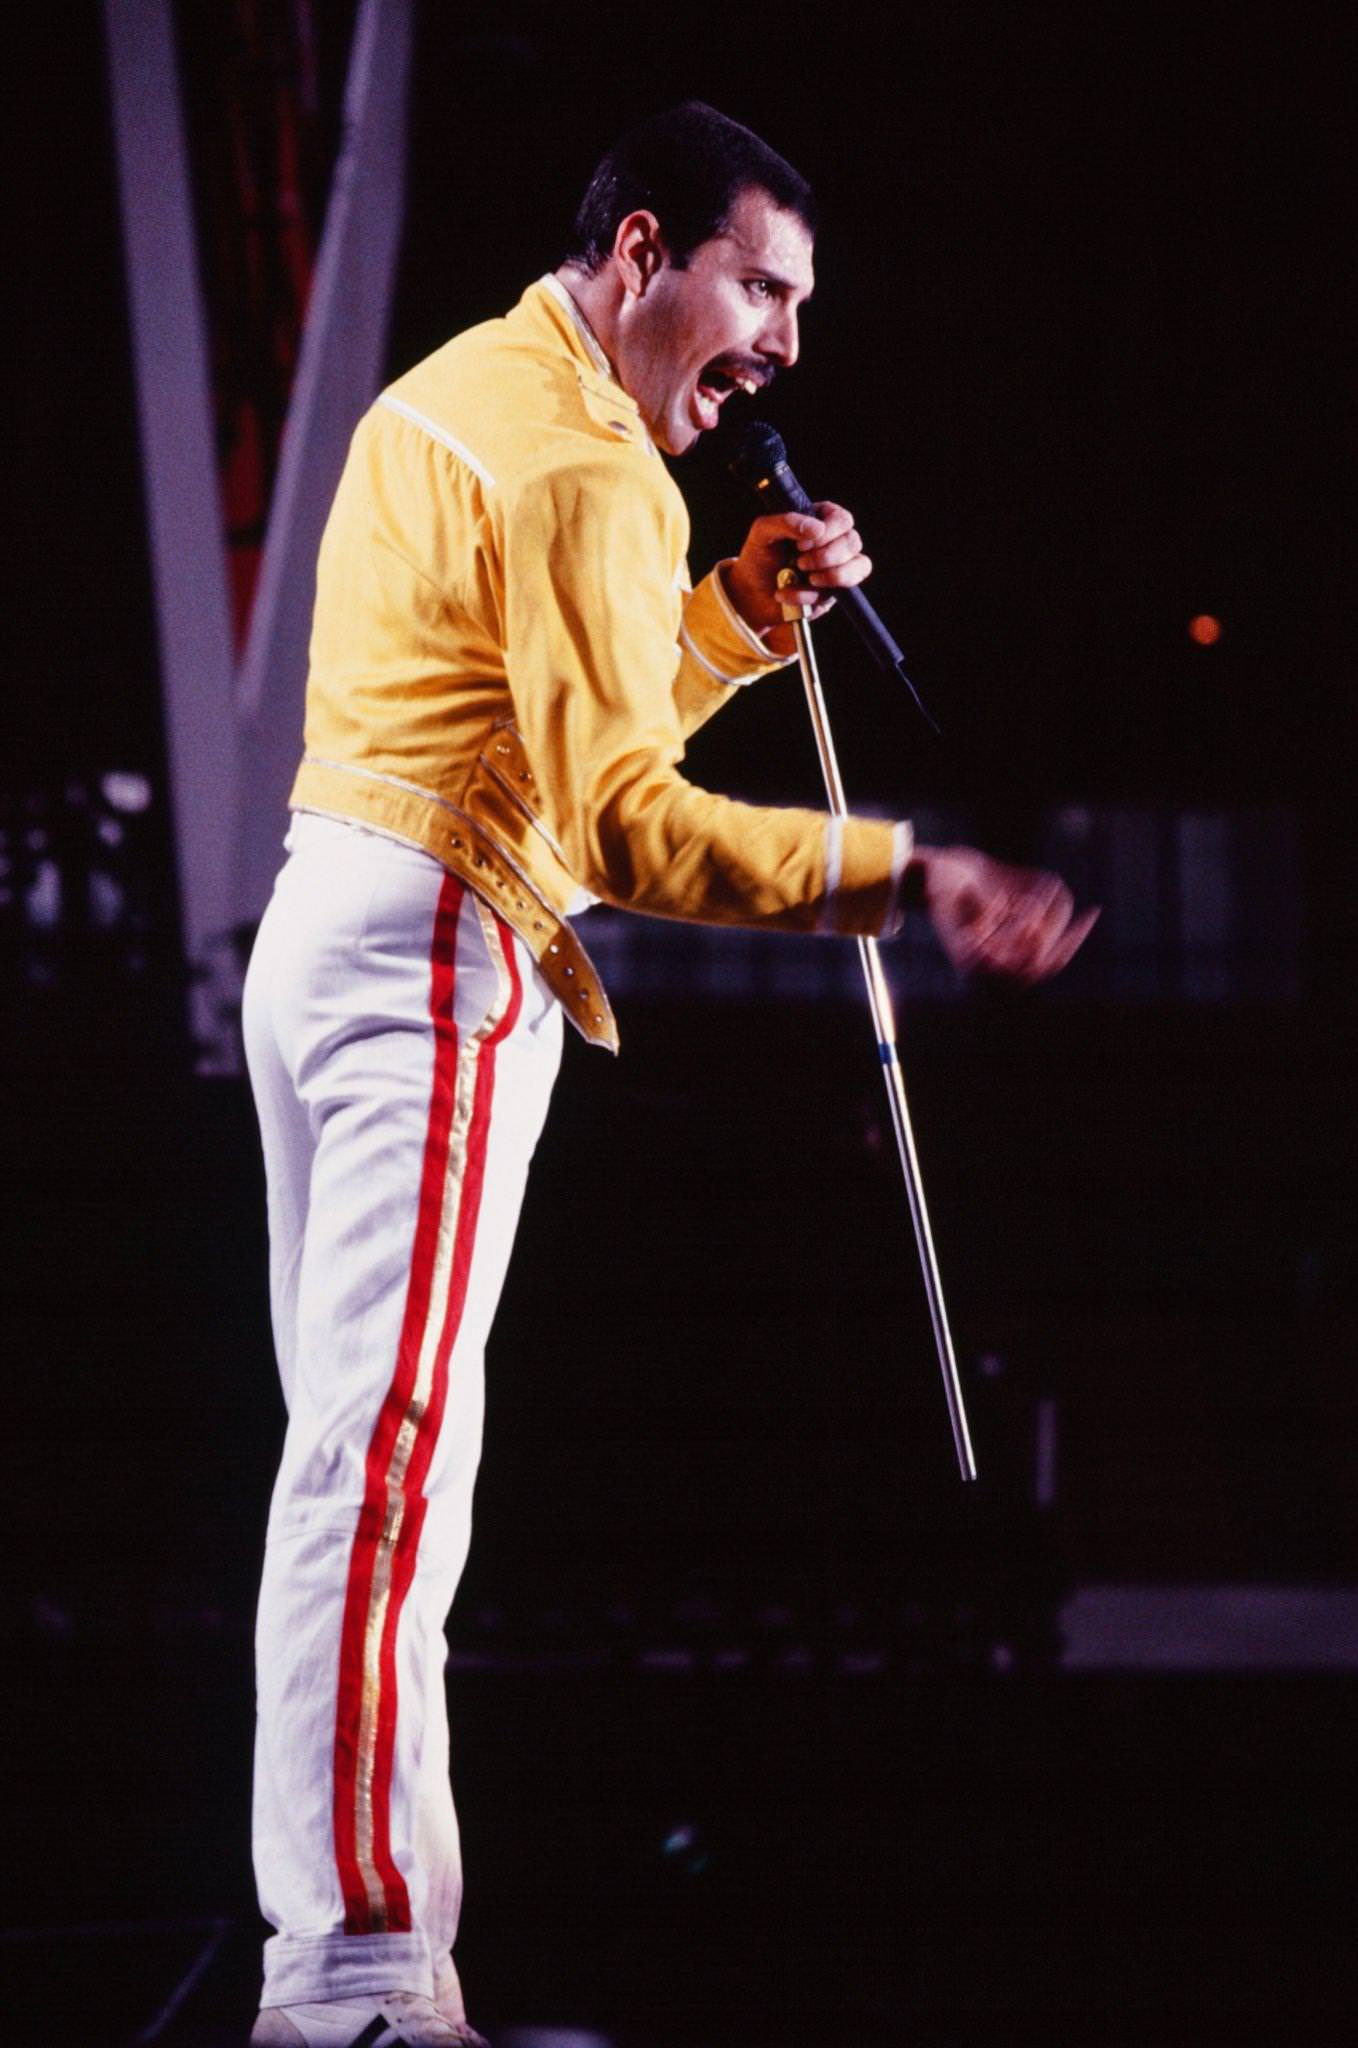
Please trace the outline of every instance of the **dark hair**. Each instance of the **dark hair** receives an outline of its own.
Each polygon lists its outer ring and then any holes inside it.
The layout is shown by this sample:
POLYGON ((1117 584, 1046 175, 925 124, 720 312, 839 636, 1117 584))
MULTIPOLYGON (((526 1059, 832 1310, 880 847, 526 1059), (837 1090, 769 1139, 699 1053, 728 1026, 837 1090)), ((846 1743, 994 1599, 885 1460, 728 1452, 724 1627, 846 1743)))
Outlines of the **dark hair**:
POLYGON ((626 133, 597 165, 576 216, 564 260, 595 274, 611 254, 618 226, 631 212, 645 207, 656 216, 674 267, 682 269, 696 247, 726 230, 739 194, 750 188, 762 189, 777 205, 796 214, 812 235, 816 228, 816 207, 809 184, 780 156, 751 131, 702 102, 690 101, 647 119, 626 133))

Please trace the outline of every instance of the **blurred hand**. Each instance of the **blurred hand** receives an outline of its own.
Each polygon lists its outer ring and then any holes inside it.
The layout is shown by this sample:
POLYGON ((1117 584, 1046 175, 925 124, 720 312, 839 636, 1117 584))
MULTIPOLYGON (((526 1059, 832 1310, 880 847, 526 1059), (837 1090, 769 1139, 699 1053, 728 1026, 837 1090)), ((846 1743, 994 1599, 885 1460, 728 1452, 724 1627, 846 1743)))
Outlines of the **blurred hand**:
POLYGON ((814 514, 782 513, 763 516, 753 523, 739 555, 724 572, 728 592, 738 612, 755 631, 767 634, 772 651, 783 653, 794 651, 793 635, 783 619, 784 605, 795 605, 807 618, 818 618, 833 605, 835 589, 857 586, 871 573, 871 562, 864 552, 850 512, 825 500, 814 507, 814 514), (792 565, 799 580, 780 589, 779 574, 792 565))
POLYGON ((1070 891, 1057 875, 1008 866, 970 848, 917 848, 912 861, 929 917, 950 960, 960 971, 993 974, 1027 985, 1056 974, 1070 961, 1099 917, 1098 906, 1076 916, 1070 891))

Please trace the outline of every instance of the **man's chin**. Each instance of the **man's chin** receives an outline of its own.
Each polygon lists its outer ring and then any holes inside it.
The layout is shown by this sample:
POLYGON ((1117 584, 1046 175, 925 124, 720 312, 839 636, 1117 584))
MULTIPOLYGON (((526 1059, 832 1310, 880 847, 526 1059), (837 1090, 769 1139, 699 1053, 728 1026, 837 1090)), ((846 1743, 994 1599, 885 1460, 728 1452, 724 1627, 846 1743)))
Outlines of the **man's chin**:
POLYGON ((653 431, 653 439, 664 452, 672 456, 680 456, 692 449, 704 430, 703 426, 682 415, 678 420, 666 422, 662 428, 653 431))

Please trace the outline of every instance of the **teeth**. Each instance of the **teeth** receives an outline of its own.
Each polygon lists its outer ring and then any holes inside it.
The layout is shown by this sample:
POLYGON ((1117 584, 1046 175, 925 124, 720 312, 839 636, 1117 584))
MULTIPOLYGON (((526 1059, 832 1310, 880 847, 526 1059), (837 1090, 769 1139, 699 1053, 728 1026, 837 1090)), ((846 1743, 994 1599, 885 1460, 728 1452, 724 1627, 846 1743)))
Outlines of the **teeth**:
POLYGON ((755 395, 759 388, 755 378, 747 377, 738 380, 741 389, 745 391, 747 395, 755 395))

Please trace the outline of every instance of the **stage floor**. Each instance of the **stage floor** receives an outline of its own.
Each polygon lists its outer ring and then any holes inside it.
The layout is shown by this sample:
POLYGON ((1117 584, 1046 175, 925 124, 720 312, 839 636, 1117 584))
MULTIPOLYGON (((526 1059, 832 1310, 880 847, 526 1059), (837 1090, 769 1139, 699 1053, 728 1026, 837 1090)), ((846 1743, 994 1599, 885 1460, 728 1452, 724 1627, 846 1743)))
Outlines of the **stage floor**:
MULTIPOLYGON (((586 1673, 453 1673, 455 1763, 469 1881, 460 1955, 475 2017, 499 2048, 533 2027, 596 2036, 613 2048, 750 2048, 1043 2038, 1064 2043, 1344 2039, 1357 1988, 1350 1911, 1354 1680, 1340 1676, 910 1673, 888 1663, 875 1671, 609 1669, 586 1673)), ((243 1643, 225 1634, 132 1679, 123 1662, 89 1652, 50 1659, 30 1692, 23 1752, 48 1758, 18 1786, 26 1919, 4 1938, 8 2039, 221 2048, 244 2042, 256 1995, 258 1948, 246 1849, 249 1681, 243 1643)))

